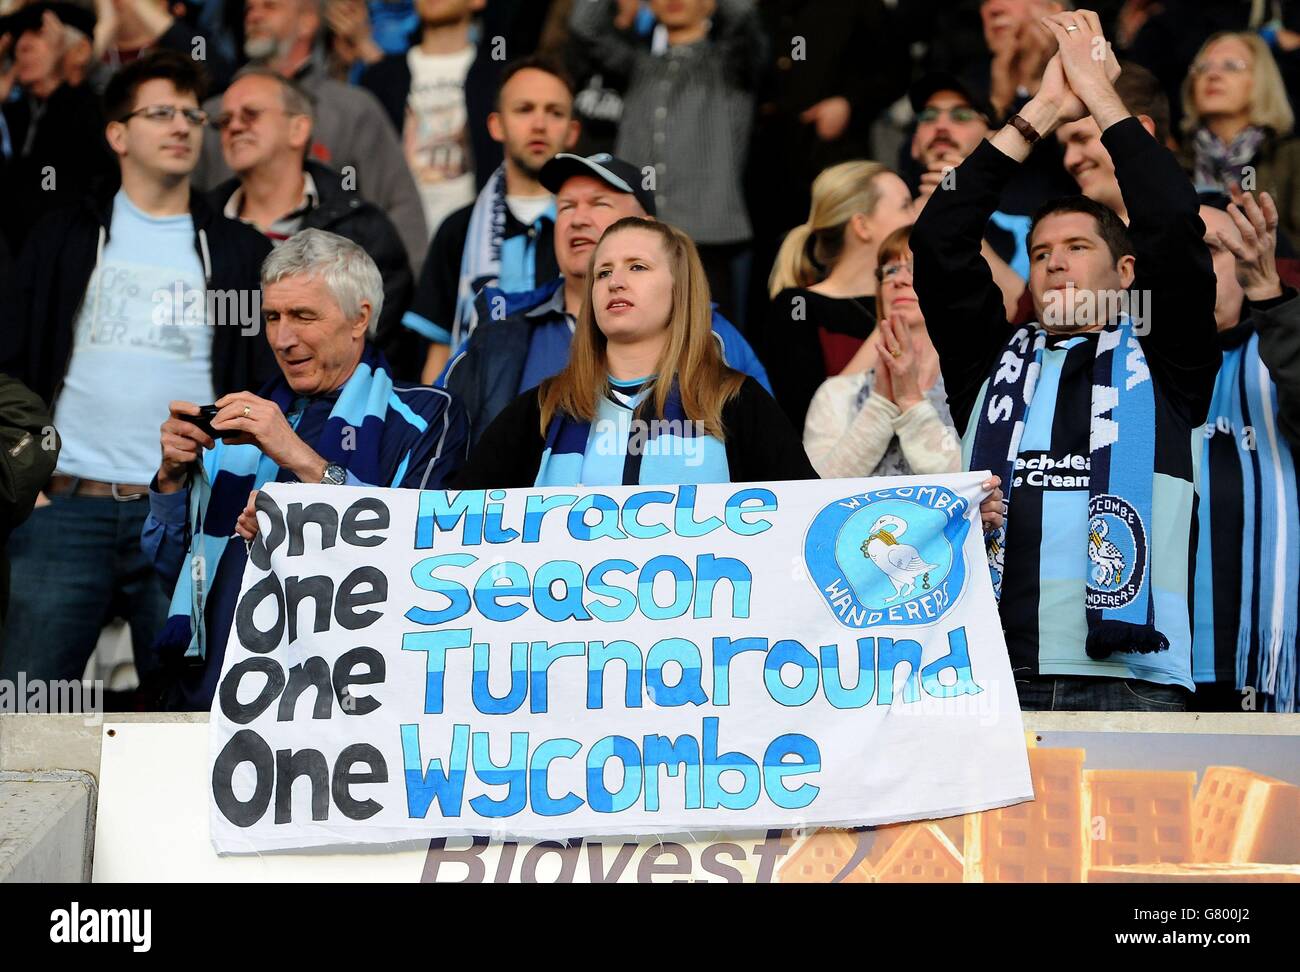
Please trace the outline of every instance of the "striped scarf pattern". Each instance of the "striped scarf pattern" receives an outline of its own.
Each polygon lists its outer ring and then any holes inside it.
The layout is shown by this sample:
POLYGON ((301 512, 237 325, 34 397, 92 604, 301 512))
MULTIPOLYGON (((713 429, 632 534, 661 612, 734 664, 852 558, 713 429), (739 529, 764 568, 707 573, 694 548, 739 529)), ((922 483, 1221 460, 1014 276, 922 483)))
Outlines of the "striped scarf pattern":
MULTIPOLYGON (((243 558, 230 556, 236 551, 230 545, 234 522, 247 503, 249 493, 271 481, 293 478, 255 445, 230 445, 218 439, 191 481, 188 509, 191 541, 187 566, 178 577, 169 608, 169 617, 154 646, 164 654, 184 648, 184 658, 197 663, 207 658, 205 623, 193 624, 193 619, 204 619, 209 594, 226 579, 222 570, 236 561, 242 566, 243 558)), ((263 396, 277 403, 296 429, 307 409, 329 407, 329 414, 313 447, 327 462, 339 464, 363 482, 375 485, 391 485, 381 473, 380 446, 387 412, 394 403, 393 384, 382 356, 367 344, 361 361, 334 401, 320 400, 309 402, 305 409, 293 410, 298 397, 281 376, 263 396)), ((391 482, 394 486, 404 477, 409 460, 409 452, 391 482)), ((421 430, 426 423, 412 414, 421 430)))
MULTIPOLYGON (((535 260, 537 243, 525 234, 506 240, 507 207, 505 170, 503 164, 495 171, 479 194, 472 209, 461 261, 455 315, 450 327, 452 352, 457 350, 477 324, 476 295, 486 286, 491 285, 506 293, 528 291, 537 286, 535 260)), ((554 203, 539 219, 554 219, 554 203)))
POLYGON ((544 451, 535 482, 536 486, 608 485, 664 485, 730 482, 730 475, 725 445, 715 437, 705 433, 686 417, 675 380, 666 401, 665 413, 659 421, 644 421, 639 433, 634 423, 641 418, 642 404, 653 394, 654 380, 627 383, 611 379, 609 393, 600 399, 595 422, 580 421, 558 410, 548 425, 544 451))
MULTIPOLYGON (((1088 532, 1087 547, 1064 564, 1039 565, 1054 577, 1081 576, 1086 587, 1087 655, 1101 660, 1118 651, 1148 653, 1168 650, 1169 640, 1156 628, 1151 583, 1153 553, 1150 534, 1155 458, 1155 400, 1150 374, 1131 319, 1125 316, 1098 333, 1092 371, 1088 532)), ((1004 525, 985 539, 996 595, 1000 600, 1007 531, 1013 520, 1015 462, 1041 371, 1047 335, 1043 329, 1030 325, 1019 328, 1011 337, 990 378, 982 415, 978 415, 969 468, 987 468, 1001 477, 1008 510, 1004 525)))
POLYGON ((1216 573, 1212 548, 1220 534, 1218 519, 1239 511, 1241 524, 1240 585, 1236 623, 1235 686, 1240 690, 1251 686, 1266 696, 1267 708, 1294 713, 1300 690, 1296 656, 1297 616, 1300 611, 1300 517, 1294 453, 1278 432, 1276 390, 1258 351, 1259 336, 1253 333, 1244 343, 1225 351, 1209 415, 1233 439, 1241 489, 1214 489, 1229 477, 1216 474, 1210 436, 1201 428, 1197 556, 1194 584, 1196 606, 1193 650, 1199 672, 1213 671, 1215 650, 1214 589, 1224 578, 1216 573))

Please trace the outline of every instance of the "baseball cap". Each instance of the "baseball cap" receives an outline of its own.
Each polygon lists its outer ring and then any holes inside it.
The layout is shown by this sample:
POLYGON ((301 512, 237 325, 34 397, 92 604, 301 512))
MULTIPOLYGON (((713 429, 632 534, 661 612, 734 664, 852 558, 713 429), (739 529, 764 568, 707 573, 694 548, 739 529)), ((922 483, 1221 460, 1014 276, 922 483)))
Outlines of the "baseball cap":
POLYGON ((952 91, 961 95, 978 112, 983 115, 990 127, 996 123, 997 113, 984 95, 977 91, 956 75, 948 72, 932 72, 922 77, 911 86, 908 93, 909 100, 914 112, 919 115, 930 98, 936 93, 942 91, 952 91))
POLYGON ((63 24, 80 32, 88 38, 93 36, 97 18, 94 10, 81 4, 69 2, 36 2, 23 7, 7 16, 0 19, 0 34, 11 33, 15 41, 25 33, 41 30, 43 14, 47 11, 53 12, 63 24))
POLYGON ((642 187, 643 177, 641 168, 607 153, 600 153, 585 157, 569 153, 560 153, 547 162, 540 171, 539 180, 548 191, 556 194, 568 179, 576 175, 587 175, 598 179, 617 191, 634 195, 649 217, 656 215, 653 191, 642 187))

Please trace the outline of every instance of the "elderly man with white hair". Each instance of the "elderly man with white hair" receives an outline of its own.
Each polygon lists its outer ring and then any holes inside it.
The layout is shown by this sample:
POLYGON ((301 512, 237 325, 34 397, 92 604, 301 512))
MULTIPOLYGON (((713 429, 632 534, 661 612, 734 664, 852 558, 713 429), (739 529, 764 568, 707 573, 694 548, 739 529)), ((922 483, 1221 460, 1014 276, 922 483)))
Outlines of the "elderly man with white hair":
POLYGON ((393 382, 385 357, 366 342, 368 325, 382 311, 383 283, 374 262, 356 243, 315 228, 296 233, 267 257, 261 271, 263 315, 267 339, 282 374, 258 393, 236 392, 221 397, 206 424, 199 403, 175 401, 161 429, 162 460, 150 490, 151 511, 142 533, 142 545, 167 584, 175 584, 168 621, 154 647, 171 680, 164 703, 176 708, 207 708, 211 702, 231 624, 247 549, 231 535, 251 538, 257 530, 252 508, 256 491, 266 482, 298 482, 422 489, 439 489, 464 459, 468 435, 464 413, 447 391, 393 382))

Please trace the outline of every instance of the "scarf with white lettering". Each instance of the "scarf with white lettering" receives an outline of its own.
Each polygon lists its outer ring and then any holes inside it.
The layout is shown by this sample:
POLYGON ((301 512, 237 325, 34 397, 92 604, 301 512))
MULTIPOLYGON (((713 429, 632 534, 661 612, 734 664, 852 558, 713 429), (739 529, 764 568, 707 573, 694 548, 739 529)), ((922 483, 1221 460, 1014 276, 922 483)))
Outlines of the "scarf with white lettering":
MULTIPOLYGON (((461 261, 455 315, 448 330, 451 334, 450 346, 453 352, 464 342, 477 324, 476 296, 486 286, 491 285, 506 293, 528 291, 536 288, 536 248, 540 233, 515 235, 508 240, 505 235, 507 218, 506 182, 504 166, 500 166, 480 192, 472 209, 461 261)), ((554 221, 554 203, 533 222, 534 229, 538 228, 542 220, 554 221)))
MULTIPOLYGON (((1168 650, 1168 638, 1155 628, 1151 580, 1153 559, 1159 555, 1150 532, 1155 461, 1155 402, 1150 374, 1131 319, 1124 315, 1097 334, 1091 395, 1090 476, 1086 549, 1070 555, 1065 563, 1039 564, 1040 574, 1057 578, 1080 577, 1086 589, 1087 655, 1101 660, 1118 651, 1145 653, 1168 650)), ((1014 465, 1042 366, 1047 333, 1034 324, 1017 329, 999 358, 989 382, 983 413, 972 418, 977 423, 969 468, 988 469, 1001 477, 1008 510, 1004 525, 986 538, 996 595, 1001 597, 1001 579, 1007 529, 1014 529, 1014 465)), ((1043 523, 1044 534, 1060 526, 1043 523)), ((1058 402, 1038 403, 1054 410, 1058 402)))

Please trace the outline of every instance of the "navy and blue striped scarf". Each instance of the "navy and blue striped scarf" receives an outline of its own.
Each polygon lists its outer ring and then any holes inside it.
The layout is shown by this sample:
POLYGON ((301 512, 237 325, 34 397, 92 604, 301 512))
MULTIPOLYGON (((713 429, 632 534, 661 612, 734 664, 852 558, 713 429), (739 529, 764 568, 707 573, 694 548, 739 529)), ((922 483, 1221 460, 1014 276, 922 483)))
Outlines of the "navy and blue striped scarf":
POLYGON ((1300 612, 1300 517, 1294 452, 1278 432, 1276 389, 1258 351, 1259 338, 1247 322, 1230 335, 1214 390, 1207 425, 1197 430, 1194 446, 1200 458, 1197 481, 1199 497, 1193 621, 1193 659, 1198 682, 1231 677, 1238 690, 1252 687, 1265 696, 1265 708, 1295 712, 1300 683, 1296 657, 1297 617, 1300 612))
MULTIPOLYGON (((202 662, 208 656, 206 625, 194 619, 203 619, 212 593, 232 583, 238 587, 245 557, 244 542, 231 544, 234 525, 251 492, 271 481, 294 481, 293 474, 280 468, 255 445, 229 445, 218 439, 191 481, 189 493, 190 548, 171 600, 168 619, 154 646, 165 657, 182 652, 190 662, 202 662)), ((261 396, 276 402, 300 435, 309 427, 320 431, 307 439, 326 462, 340 465, 365 484, 397 486, 405 474, 411 455, 405 455, 394 477, 384 476, 381 449, 386 416, 394 399, 392 382, 383 356, 367 344, 357 368, 335 397, 301 400, 281 376, 261 396)))
MULTIPOLYGON (((1169 640, 1156 628, 1151 583, 1153 559, 1161 555, 1150 532, 1156 445, 1155 399, 1150 373, 1130 318, 1125 316, 1098 333, 1092 373, 1088 526, 1087 548, 1069 556, 1068 562, 1039 565, 1040 575, 1082 578, 1086 589, 1087 655, 1100 660, 1120 651, 1145 653, 1169 650, 1169 640)), ((1047 333, 1035 325, 1026 325, 1013 334, 990 377, 983 413, 978 415, 969 469, 988 469, 1001 477, 1008 510, 1004 525, 987 537, 987 546, 996 595, 1000 598, 1006 533, 1014 520, 1014 465, 1043 360, 1047 333)), ((1044 534, 1053 526, 1043 523, 1044 534)))
POLYGON ((535 482, 537 486, 679 484, 730 482, 730 472, 724 443, 687 418, 675 379, 665 405, 664 415, 658 421, 642 417, 648 411, 642 406, 653 393, 654 379, 620 382, 611 378, 609 392, 599 400, 595 422, 578 420, 558 410, 548 425, 544 452, 535 482))

